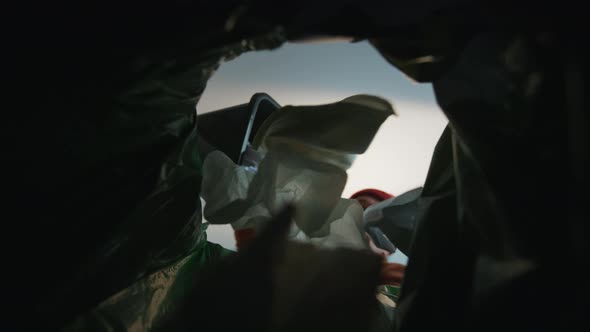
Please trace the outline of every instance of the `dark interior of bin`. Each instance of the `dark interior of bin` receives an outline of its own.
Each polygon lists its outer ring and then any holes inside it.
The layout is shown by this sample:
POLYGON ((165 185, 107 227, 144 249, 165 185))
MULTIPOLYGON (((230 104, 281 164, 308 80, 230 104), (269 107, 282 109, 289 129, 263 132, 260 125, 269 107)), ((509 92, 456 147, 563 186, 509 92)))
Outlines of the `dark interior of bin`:
MULTIPOLYGON (((7 314, 22 330, 53 330, 148 273, 188 253, 193 247, 179 245, 181 238, 200 225, 200 202, 194 198, 200 179, 197 171, 186 177, 186 167, 177 167, 182 183, 156 181, 169 164, 169 157, 192 133, 195 105, 186 101, 198 99, 220 59, 251 50, 277 48, 280 41, 327 36, 349 36, 370 41, 390 63, 420 82, 434 82, 441 107, 451 122, 440 157, 433 158, 433 177, 435 188, 426 192, 434 203, 427 213, 430 228, 420 228, 423 256, 414 256, 401 297, 406 297, 400 331, 428 331, 447 325, 462 331, 533 330, 572 330, 580 323, 583 331, 588 295, 587 260, 587 173, 585 76, 585 12, 573 3, 521 6, 500 2, 473 3, 454 0, 403 2, 296 2, 277 4, 263 1, 211 2, 206 10, 200 2, 182 1, 151 4, 61 8, 53 2, 23 7, 25 15, 9 15, 6 25, 14 30, 6 40, 9 90, 7 108, 9 150, 5 148, 8 202, 4 213, 7 238, 19 240, 8 245, 5 302, 21 315, 7 314), (476 288, 489 258, 520 257, 532 260, 536 267, 515 279, 508 275, 486 293, 476 288), (495 93, 506 88, 506 99, 496 103, 495 93), (150 213, 156 198, 166 208, 150 213), (21 328, 28 324, 47 325, 42 328, 21 328)), ((246 137, 248 126, 237 120, 235 130, 225 121, 203 125, 206 119, 199 115, 200 135, 246 137)), ((220 301, 228 315, 245 312, 253 319, 264 316, 260 307, 248 307, 238 293, 232 306, 220 301)), ((216 146, 239 160, 238 148, 218 142, 216 146)), ((326 306, 326 322, 343 314, 326 306)), ((191 311, 195 321, 207 318, 203 311, 191 311)), ((232 282, 239 281, 242 291, 253 287, 232 275, 232 282)), ((487 265, 491 268, 502 271, 506 265, 487 265)))

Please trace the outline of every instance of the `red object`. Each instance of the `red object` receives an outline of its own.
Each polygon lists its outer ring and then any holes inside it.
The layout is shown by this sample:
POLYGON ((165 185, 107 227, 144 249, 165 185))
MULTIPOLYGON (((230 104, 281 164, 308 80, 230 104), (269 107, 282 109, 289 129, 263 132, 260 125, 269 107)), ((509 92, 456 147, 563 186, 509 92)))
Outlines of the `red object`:
POLYGON ((248 245, 255 236, 255 230, 251 228, 248 228, 244 229, 234 230, 234 234, 236 241, 236 246, 238 250, 239 251, 243 249, 244 247, 248 245))
POLYGON ((387 285, 400 286, 403 280, 405 275, 405 271, 406 267, 403 265, 395 263, 389 263, 385 261, 383 264, 380 274, 380 280, 379 285, 387 285))
POLYGON ((394 195, 385 192, 377 189, 366 189, 359 191, 354 194, 349 198, 354 199, 361 196, 368 196, 380 201, 383 201, 390 198, 394 197, 394 195))

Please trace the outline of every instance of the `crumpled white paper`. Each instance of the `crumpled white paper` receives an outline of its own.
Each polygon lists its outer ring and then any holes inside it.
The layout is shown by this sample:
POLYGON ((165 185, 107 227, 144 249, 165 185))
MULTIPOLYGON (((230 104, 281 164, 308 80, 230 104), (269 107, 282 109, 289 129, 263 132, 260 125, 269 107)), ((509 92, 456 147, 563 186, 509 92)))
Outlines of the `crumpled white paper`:
POLYGON ((206 202, 203 216, 211 223, 223 224, 230 223, 234 229, 252 228, 258 230, 271 220, 271 216, 288 204, 295 205, 294 223, 289 235, 291 239, 314 243, 326 247, 366 248, 362 224, 363 212, 361 206, 355 201, 340 198, 347 179, 346 170, 351 166, 356 155, 365 152, 382 123, 394 112, 390 103, 378 97, 366 95, 356 95, 336 103, 316 106, 286 106, 276 111, 266 120, 258 131, 251 150, 249 160, 261 160, 258 165, 239 166, 235 164, 220 151, 211 152, 204 161, 201 195, 206 202))

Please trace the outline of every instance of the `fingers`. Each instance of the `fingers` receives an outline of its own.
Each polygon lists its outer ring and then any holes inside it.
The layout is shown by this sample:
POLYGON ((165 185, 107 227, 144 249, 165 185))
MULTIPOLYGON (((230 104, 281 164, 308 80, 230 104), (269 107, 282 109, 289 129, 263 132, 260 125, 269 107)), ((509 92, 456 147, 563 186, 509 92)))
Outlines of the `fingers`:
POLYGON ((365 238, 368 242, 370 250, 376 254, 385 258, 386 258, 391 254, 386 250, 382 249, 376 246, 374 242, 372 240, 370 236, 366 233, 364 234, 365 238))
POLYGON ((400 264, 394 263, 385 263, 382 268, 380 277, 381 281, 380 284, 387 285, 393 285, 398 286, 402 283, 405 273, 405 266, 400 264))

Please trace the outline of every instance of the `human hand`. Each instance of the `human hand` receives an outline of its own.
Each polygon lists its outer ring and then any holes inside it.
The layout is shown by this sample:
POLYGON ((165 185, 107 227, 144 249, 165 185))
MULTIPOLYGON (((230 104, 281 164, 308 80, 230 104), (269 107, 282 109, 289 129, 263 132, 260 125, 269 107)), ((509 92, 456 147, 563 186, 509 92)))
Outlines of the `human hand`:
POLYGON ((380 284, 384 285, 388 285, 399 286, 402 282, 405 275, 405 270, 406 266, 401 264, 395 263, 390 263, 384 262, 381 270, 380 277, 380 284))
POLYGON ((368 242, 370 250, 374 253, 380 256, 384 257, 384 259, 388 259, 387 258, 391 253, 386 250, 377 247, 369 235, 370 234, 365 233, 365 240, 368 242))

